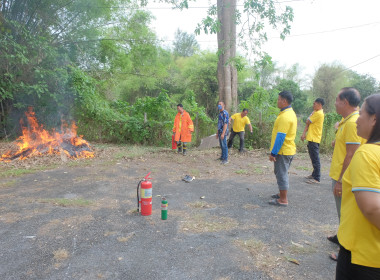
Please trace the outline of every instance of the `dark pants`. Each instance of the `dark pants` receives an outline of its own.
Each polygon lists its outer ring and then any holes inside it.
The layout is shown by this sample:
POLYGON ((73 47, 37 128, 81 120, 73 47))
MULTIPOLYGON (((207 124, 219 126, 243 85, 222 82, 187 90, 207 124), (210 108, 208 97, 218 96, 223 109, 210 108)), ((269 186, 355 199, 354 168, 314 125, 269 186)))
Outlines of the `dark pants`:
POLYGON ((221 137, 221 132, 219 132, 218 135, 220 145, 222 154, 221 155, 221 159, 227 161, 228 161, 228 149, 227 142, 227 138, 226 134, 222 140, 221 137))
POLYGON ((236 135, 238 134, 240 138, 240 146, 239 150, 242 151, 244 150, 244 136, 245 132, 243 131, 239 132, 235 132, 232 130, 231 129, 231 134, 228 141, 228 148, 231 148, 233 144, 233 140, 235 136, 236 135))
POLYGON ((315 180, 320 181, 321 173, 321 167, 319 153, 319 143, 317 143, 309 141, 307 146, 308 148, 309 155, 312 162, 313 170, 312 176, 315 180))
POLYGON ((336 280, 380 280, 380 268, 376 268, 368 267, 360 265, 352 264, 351 261, 351 252, 345 249, 344 247, 340 246, 340 250, 338 256, 336 271, 336 280))

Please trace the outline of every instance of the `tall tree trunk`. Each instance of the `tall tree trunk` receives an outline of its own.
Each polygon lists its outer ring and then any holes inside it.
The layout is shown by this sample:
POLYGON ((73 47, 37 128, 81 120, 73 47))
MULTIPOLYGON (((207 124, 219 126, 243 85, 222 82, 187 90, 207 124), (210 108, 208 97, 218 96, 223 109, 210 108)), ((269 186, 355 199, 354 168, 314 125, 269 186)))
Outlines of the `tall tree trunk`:
POLYGON ((221 25, 218 33, 217 34, 219 59, 218 61, 217 74, 218 82, 219 100, 224 101, 227 110, 231 113, 236 112, 237 108, 237 70, 232 61, 236 55, 236 21, 235 17, 236 5, 236 0, 217 0, 218 15, 218 19, 221 25))

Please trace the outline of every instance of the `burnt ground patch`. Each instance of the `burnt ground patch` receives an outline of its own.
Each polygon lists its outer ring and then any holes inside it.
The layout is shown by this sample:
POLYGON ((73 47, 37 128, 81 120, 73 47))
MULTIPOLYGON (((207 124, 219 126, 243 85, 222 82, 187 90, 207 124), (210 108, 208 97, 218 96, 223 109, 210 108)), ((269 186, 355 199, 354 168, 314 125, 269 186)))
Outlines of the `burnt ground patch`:
POLYGON ((166 149, 150 149, 135 147, 98 145, 95 150, 97 154, 96 159, 61 162, 60 158, 45 157, 37 159, 29 159, 22 163, 0 163, 0 169, 7 171, 0 179, 0 279, 334 279, 336 264, 328 258, 328 253, 338 249, 326 240, 326 236, 336 231, 338 222, 328 174, 329 158, 322 158, 323 176, 321 185, 307 185, 303 178, 311 172, 311 162, 307 154, 298 154, 294 160, 290 172, 289 206, 285 208, 268 205, 269 197, 277 191, 272 164, 268 161, 265 151, 255 150, 241 155, 232 149, 228 165, 222 167, 216 159, 219 155, 219 149, 203 151, 189 150, 189 155, 185 157, 166 149), (153 216, 143 217, 136 213, 136 185, 151 170, 153 181, 153 216), (167 197, 169 204, 168 221, 160 220, 160 203, 162 195, 167 197), (180 180, 186 173, 197 177, 190 184, 180 180), (33 171, 19 174, 15 171, 21 169, 33 171))

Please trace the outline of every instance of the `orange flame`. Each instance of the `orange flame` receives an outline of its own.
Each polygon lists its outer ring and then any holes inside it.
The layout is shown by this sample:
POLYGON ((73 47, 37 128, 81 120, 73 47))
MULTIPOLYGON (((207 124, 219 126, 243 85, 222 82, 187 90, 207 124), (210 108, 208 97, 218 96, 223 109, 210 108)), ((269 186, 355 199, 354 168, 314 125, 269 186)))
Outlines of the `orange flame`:
POLYGON ((50 133, 44 129, 42 124, 38 124, 35 114, 31 106, 26 113, 25 111, 29 127, 25 126, 23 121, 21 118, 20 122, 22 129, 22 134, 16 141, 19 148, 16 153, 12 153, 12 150, 7 152, 1 156, 0 161, 4 161, 8 162, 17 158, 21 160, 34 156, 45 154, 57 154, 64 152, 69 158, 91 158, 95 156, 89 144, 83 137, 77 135, 77 127, 73 121, 70 128, 65 121, 62 120, 61 133, 59 133, 54 130, 50 133))

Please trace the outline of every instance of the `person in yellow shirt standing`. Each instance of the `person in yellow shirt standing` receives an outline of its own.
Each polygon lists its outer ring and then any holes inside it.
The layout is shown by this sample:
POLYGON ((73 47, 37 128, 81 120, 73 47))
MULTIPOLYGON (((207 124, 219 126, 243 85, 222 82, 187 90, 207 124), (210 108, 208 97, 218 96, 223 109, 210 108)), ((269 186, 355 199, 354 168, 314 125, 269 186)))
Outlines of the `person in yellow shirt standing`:
POLYGON ((269 160, 274 163, 274 171, 280 193, 272 195, 273 200, 269 201, 269 204, 279 206, 288 206, 287 194, 289 187, 289 180, 288 171, 296 151, 295 141, 297 126, 297 117, 291 106, 293 99, 292 94, 288 91, 281 91, 278 96, 277 105, 281 110, 274 124, 272 134, 269 160))
POLYGON ((187 143, 191 142, 192 134, 193 131, 194 133, 194 126, 189 114, 189 113, 184 110, 182 104, 178 104, 177 106, 177 110, 178 112, 176 116, 174 121, 173 132, 174 138, 177 143, 178 149, 178 153, 182 153, 183 151, 183 155, 186 155, 187 151, 187 143))
POLYGON ((366 279, 371 280, 380 279, 380 94, 375 94, 366 98, 360 110, 360 115, 356 121, 358 135, 367 140, 367 142, 359 147, 356 151, 346 171, 343 176, 343 190, 341 210, 341 218, 338 233, 338 238, 341 245, 336 270, 336 280, 355 279, 361 280, 366 279))
POLYGON ((240 145, 239 152, 244 152, 244 144, 245 126, 249 124, 251 135, 253 132, 252 126, 248 117, 248 109, 244 108, 241 113, 236 113, 231 116, 229 120, 229 123, 231 123, 231 120, 234 120, 232 129, 231 130, 231 134, 228 141, 228 146, 229 150, 232 147, 234 138, 238 133, 240 140, 240 145))
POLYGON ((312 162, 313 170, 312 174, 306 177, 308 180, 305 182, 312 184, 316 183, 320 183, 321 173, 321 167, 319 155, 319 145, 321 141, 322 135, 324 118, 323 107, 325 103, 324 98, 317 98, 313 104, 313 111, 306 121, 306 125, 303 133, 300 140, 304 141, 306 139, 308 142, 308 151, 310 158, 312 162))
MULTIPOLYGON (((339 219, 340 221, 342 189, 342 178, 355 152, 362 142, 362 138, 357 135, 356 121, 359 117, 358 106, 361 100, 359 91, 354 88, 348 87, 341 89, 335 101, 336 112, 342 116, 342 119, 339 123, 336 134, 334 148, 329 175, 332 180, 332 187, 339 219)), ((329 240, 335 243, 340 244, 335 234, 335 236, 328 237, 329 240)), ((333 254, 329 256, 336 261, 336 256, 333 254)))

